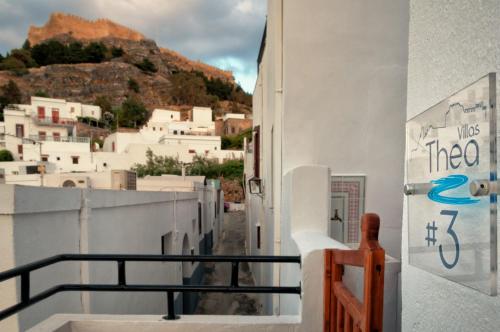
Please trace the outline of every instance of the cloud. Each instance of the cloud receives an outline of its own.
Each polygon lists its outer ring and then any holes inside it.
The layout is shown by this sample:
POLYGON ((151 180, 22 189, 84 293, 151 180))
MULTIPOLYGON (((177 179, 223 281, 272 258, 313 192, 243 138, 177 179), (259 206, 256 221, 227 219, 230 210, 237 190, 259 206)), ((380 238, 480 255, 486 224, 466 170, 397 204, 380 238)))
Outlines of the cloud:
POLYGON ((172 49, 194 60, 199 60, 228 69, 233 70, 236 80, 240 82, 245 90, 252 92, 256 75, 256 59, 265 22, 266 0, 123 0, 119 1, 105 0, 73 0, 69 1, 47 0, 0 0, 0 52, 4 53, 9 50, 22 45, 30 25, 43 25, 47 20, 51 12, 58 11, 78 15, 88 19, 107 18, 136 30, 153 39, 161 46, 172 49))

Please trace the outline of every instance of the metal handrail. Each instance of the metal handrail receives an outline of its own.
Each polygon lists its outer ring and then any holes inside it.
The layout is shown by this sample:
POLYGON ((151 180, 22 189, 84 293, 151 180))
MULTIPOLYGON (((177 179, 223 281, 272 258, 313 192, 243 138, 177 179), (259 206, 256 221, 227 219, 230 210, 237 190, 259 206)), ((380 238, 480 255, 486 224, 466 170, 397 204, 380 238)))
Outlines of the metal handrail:
POLYGON ((301 286, 293 287, 285 286, 239 286, 238 282, 239 264, 243 262, 264 263, 292 263, 301 264, 300 256, 215 256, 199 255, 195 256, 175 255, 145 255, 123 254, 62 254, 47 258, 11 269, 0 273, 0 282, 21 276, 21 302, 0 311, 0 321, 59 292, 68 291, 92 291, 147 292, 167 292, 167 314, 164 319, 171 320, 179 318, 175 315, 174 300, 174 292, 196 292, 248 293, 301 294, 301 286), (124 264, 128 261, 190 262, 224 262, 231 263, 231 280, 230 285, 224 286, 196 285, 161 285, 127 284, 126 279, 126 269, 124 264), (33 296, 30 295, 30 272, 64 261, 117 261, 118 279, 118 284, 63 284, 52 287, 33 296))

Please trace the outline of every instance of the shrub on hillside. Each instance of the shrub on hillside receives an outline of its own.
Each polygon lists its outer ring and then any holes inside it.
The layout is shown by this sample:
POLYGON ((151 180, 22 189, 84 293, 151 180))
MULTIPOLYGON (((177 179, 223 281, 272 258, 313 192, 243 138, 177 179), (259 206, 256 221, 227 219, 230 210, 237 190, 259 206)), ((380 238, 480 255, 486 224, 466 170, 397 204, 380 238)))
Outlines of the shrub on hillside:
POLYGON ((120 57, 124 55, 124 51, 123 49, 119 47, 114 47, 114 45, 111 49, 111 54, 113 58, 115 58, 120 57))
POLYGON ((20 76, 26 74, 28 71, 24 63, 18 59, 10 56, 6 58, 5 58, 0 65, 0 70, 8 70, 15 74, 16 75, 20 76))
POLYGON ((129 89, 135 92, 135 93, 139 93, 140 91, 140 87, 137 81, 132 78, 129 78, 128 83, 128 89, 129 89))
POLYGON ((148 73, 152 73, 157 72, 157 68, 156 67, 148 58, 144 58, 142 62, 138 63, 135 64, 135 66, 144 72, 148 73))

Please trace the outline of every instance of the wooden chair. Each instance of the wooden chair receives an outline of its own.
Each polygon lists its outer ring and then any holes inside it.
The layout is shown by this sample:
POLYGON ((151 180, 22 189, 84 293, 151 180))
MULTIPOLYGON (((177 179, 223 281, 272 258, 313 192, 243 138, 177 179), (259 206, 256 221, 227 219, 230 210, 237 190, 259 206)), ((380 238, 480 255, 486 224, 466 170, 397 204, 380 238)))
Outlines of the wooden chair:
POLYGON ((385 251, 379 246, 378 237, 380 222, 378 215, 374 214, 363 214, 361 222, 361 228, 362 234, 359 249, 355 250, 325 249, 324 301, 324 332, 349 332, 353 331, 374 332, 382 332, 385 255, 385 251), (364 290, 363 303, 358 299, 347 289, 342 280, 345 265, 364 267, 364 290))

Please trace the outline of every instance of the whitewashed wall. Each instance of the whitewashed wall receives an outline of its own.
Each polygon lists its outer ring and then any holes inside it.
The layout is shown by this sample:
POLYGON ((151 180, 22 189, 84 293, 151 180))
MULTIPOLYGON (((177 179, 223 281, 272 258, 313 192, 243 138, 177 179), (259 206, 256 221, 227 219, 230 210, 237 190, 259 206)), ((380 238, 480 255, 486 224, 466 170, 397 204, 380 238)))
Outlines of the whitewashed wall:
MULTIPOLYGON (((401 251, 401 194, 403 183, 403 170, 405 106, 408 27, 408 1, 381 0, 368 2, 332 0, 296 1, 268 0, 268 7, 265 47, 253 96, 253 126, 260 126, 261 138, 260 170, 264 191, 262 196, 250 195, 247 200, 249 223, 247 245, 250 253, 275 254, 286 254, 281 246, 291 239, 289 234, 282 234, 287 222, 285 215, 289 212, 282 205, 288 192, 283 183, 283 176, 293 168, 310 164, 326 165, 333 174, 367 174, 365 211, 378 213, 383 221, 380 236, 382 245, 390 255, 399 258, 401 251), (257 224, 261 226, 262 242, 260 251, 255 249, 257 224)), ((256 280, 279 282, 279 268, 254 269, 256 280)), ((247 162, 246 173, 248 180, 253 174, 253 166, 247 162)), ((273 306, 275 314, 281 302, 275 296, 273 306)))
MULTIPOLYGON (((188 235, 190 246, 195 248, 195 253, 199 252, 198 245, 200 241, 197 231, 193 232, 193 224, 196 224, 198 195, 194 193, 148 192, 46 188, 6 185, 0 185, 0 229, 6 230, 0 233, 2 256, 0 267, 4 270, 50 256, 63 253, 98 253, 161 254, 161 236, 172 232, 174 242, 172 254, 181 254, 184 234, 188 235)), ((67 312, 80 313, 119 313, 123 314, 156 313, 166 313, 166 294, 117 293, 81 294, 76 292, 59 294, 18 314, 19 322, 14 318, 0 322, 0 330, 16 330, 16 324, 22 331, 55 313, 67 312)), ((32 294, 55 284, 78 282, 117 282, 116 263, 87 263, 66 262, 34 272, 32 276, 32 294)), ((128 281, 150 283, 181 283, 180 263, 130 263, 127 268, 128 281)), ((11 298, 2 305, 13 304, 14 291, 2 283, 0 291, 11 298)))
POLYGON ((381 244, 393 257, 400 257, 401 240, 401 194, 403 182, 404 126, 405 119, 407 46, 408 38, 408 1, 379 0, 374 1, 316 0, 312 1, 292 1, 283 3, 283 86, 284 108, 283 127, 283 168, 285 172, 297 166, 312 163, 329 166, 333 174, 366 174, 366 211, 379 213, 382 222, 381 244))
MULTIPOLYGON (((500 1, 471 1, 467 0, 445 1, 417 0, 411 1, 410 12, 407 119, 414 116, 490 72, 497 72, 497 106, 500 87, 498 76, 500 69, 500 29, 500 1)), ((491 297, 431 274, 408 264, 408 225, 407 214, 405 209, 403 223, 402 306, 403 310, 402 323, 403 331, 498 331, 500 327, 500 297, 491 297)))

